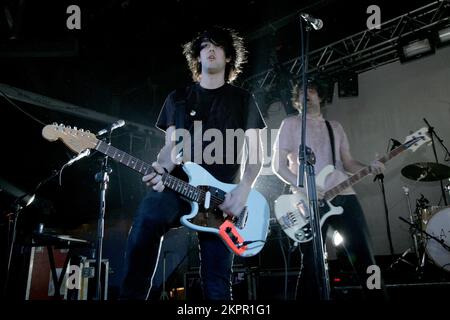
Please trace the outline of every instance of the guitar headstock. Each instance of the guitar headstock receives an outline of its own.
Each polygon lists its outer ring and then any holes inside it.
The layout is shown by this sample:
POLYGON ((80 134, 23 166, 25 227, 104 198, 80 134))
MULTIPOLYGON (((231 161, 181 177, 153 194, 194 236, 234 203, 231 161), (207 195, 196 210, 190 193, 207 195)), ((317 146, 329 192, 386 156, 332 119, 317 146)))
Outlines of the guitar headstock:
POLYGON ((62 142, 74 152, 79 153, 87 149, 93 149, 98 144, 98 140, 94 134, 88 131, 84 131, 83 129, 72 128, 69 126, 60 125, 56 124, 46 125, 43 129, 42 134, 44 138, 50 141, 62 140, 62 142))
POLYGON ((424 127, 411 134, 406 137, 404 145, 412 151, 416 151, 419 147, 426 143, 431 142, 431 140, 428 133, 428 128, 424 127))

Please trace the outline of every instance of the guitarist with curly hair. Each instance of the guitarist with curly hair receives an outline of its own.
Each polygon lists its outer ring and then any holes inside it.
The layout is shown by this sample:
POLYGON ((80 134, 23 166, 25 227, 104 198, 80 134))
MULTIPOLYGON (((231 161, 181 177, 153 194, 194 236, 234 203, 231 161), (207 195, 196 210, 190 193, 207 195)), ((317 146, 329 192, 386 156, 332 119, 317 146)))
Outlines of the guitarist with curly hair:
MULTIPOLYGON (((183 149, 183 161, 192 161, 198 164, 216 179, 228 184, 237 183, 235 188, 225 194, 219 206, 221 212, 235 217, 243 211, 253 184, 262 167, 261 157, 254 157, 255 161, 248 161, 248 157, 241 171, 241 159, 245 148, 247 155, 262 155, 262 144, 258 130, 265 128, 265 124, 255 100, 249 92, 230 84, 241 71, 242 65, 246 60, 246 52, 243 45, 243 39, 233 30, 220 27, 213 27, 201 33, 190 42, 184 45, 184 52, 194 81, 192 85, 174 91, 168 95, 160 113, 156 126, 165 132, 165 145, 160 151, 156 162, 152 164, 155 172, 145 175, 142 180, 149 186, 150 190, 139 206, 129 236, 126 250, 125 275, 121 291, 121 299, 147 299, 151 286, 151 281, 156 268, 162 237, 170 228, 180 226, 180 216, 189 212, 188 203, 181 198, 179 194, 165 185, 163 180, 164 174, 176 171, 176 159, 172 156, 177 140, 173 139, 176 129, 183 129, 191 135, 190 143, 185 143, 183 149), (208 129, 212 132, 219 132, 224 139, 223 147, 215 148, 212 162, 202 158, 209 146, 203 137, 208 129), (227 130, 240 130, 246 133, 253 130, 256 139, 253 144, 244 139, 227 138, 227 130), (201 123, 201 131, 196 131, 197 125, 201 123), (200 142, 200 149, 194 146, 200 142)), ((231 300, 231 282, 233 254, 220 238, 212 233, 198 232, 200 252, 202 287, 205 299, 224 300, 231 300)), ((205 201, 205 206, 218 198, 210 194, 205 201)), ((186 196, 197 197, 196 190, 186 196)))
MULTIPOLYGON (((325 192, 348 178, 348 174, 356 173, 366 166, 354 159, 351 154, 348 140, 342 125, 335 121, 327 121, 322 117, 321 108, 324 94, 323 89, 316 80, 309 80, 307 87, 307 101, 308 105, 306 117, 307 134, 306 141, 307 146, 311 148, 316 157, 315 171, 320 174, 321 170, 328 165, 334 166, 333 172, 327 176, 323 190, 318 186, 318 200, 324 198, 325 192)), ((339 232, 345 240, 345 247, 350 262, 354 267, 363 288, 367 296, 382 296, 384 290, 368 290, 366 286, 367 272, 367 267, 376 264, 374 259, 371 241, 364 215, 360 204, 353 189, 350 187, 340 192, 331 202, 335 206, 343 208, 343 214, 330 215, 323 225, 323 234, 326 235, 327 225, 339 232)), ((287 118, 282 121, 274 146, 273 161, 273 170, 280 179, 290 185, 293 193, 305 192, 305 189, 296 187, 297 177, 297 160, 301 134, 301 115, 295 115, 287 118)), ((302 254, 302 269, 299 281, 297 294, 299 299, 319 299, 320 295, 315 275, 312 241, 299 241, 302 254)), ((302 87, 297 85, 293 91, 293 104, 301 114, 303 97, 302 87)), ((370 166, 372 174, 377 174, 384 170, 384 165, 378 161, 374 161, 370 166)))

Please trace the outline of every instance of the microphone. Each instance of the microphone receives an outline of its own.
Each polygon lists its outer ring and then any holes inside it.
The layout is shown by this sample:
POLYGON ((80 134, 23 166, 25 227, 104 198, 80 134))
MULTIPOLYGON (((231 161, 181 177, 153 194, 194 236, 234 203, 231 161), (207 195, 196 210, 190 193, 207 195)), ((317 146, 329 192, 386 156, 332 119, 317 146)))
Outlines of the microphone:
POLYGON ((392 144, 391 151, 398 147, 402 145, 403 144, 398 141, 399 140, 393 139, 391 137, 390 141, 392 141, 392 144))
POLYGON ((308 23, 312 26, 312 28, 316 30, 320 30, 323 26, 323 22, 321 19, 315 18, 308 14, 304 13, 300 13, 301 18, 302 18, 308 23))
POLYGON ((85 149, 76 156, 69 160, 66 164, 66 166, 69 166, 75 162, 89 155, 90 153, 90 149, 85 149))
POLYGON ((112 132, 112 131, 125 125, 125 121, 121 119, 113 123, 109 128, 100 130, 97 134, 97 136, 100 136, 108 132, 112 132))

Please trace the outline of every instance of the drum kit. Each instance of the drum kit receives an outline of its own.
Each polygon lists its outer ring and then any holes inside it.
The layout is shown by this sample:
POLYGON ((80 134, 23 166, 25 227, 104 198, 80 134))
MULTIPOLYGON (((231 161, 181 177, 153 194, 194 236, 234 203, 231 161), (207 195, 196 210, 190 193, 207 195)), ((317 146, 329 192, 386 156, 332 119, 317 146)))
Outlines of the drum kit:
MULTIPOLYGON (((416 209, 412 210, 410 201, 408 188, 403 187, 405 195, 407 200, 409 212, 409 221, 400 217, 400 219, 411 226, 410 231, 413 241, 413 246, 407 250, 397 259, 391 264, 391 268, 400 261, 402 261, 415 267, 419 276, 422 276, 428 256, 434 264, 446 272, 450 272, 450 206, 447 206, 446 199, 444 199, 445 206, 431 206, 429 200, 422 195, 416 202, 416 209), (416 258, 416 263, 411 263, 404 258, 409 253, 414 253, 416 258)), ((407 178, 416 181, 426 181, 430 182, 446 180, 450 181, 450 167, 442 164, 430 162, 423 162, 409 165, 405 167, 401 170, 402 175, 407 178)), ((444 191, 443 196, 450 195, 450 183, 443 188, 444 191)))

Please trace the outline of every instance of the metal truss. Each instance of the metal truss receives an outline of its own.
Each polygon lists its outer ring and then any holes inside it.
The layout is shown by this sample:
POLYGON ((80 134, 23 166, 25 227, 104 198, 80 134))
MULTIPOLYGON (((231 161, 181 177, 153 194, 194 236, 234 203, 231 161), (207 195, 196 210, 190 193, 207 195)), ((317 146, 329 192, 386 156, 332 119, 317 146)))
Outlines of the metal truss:
MULTIPOLYGON (((308 74, 320 73, 330 78, 346 72, 352 72, 361 73, 398 60, 398 41, 402 38, 420 32, 425 32, 450 21, 450 0, 439 0, 388 21, 381 24, 379 29, 368 29, 331 44, 310 52, 308 56, 308 74)), ((275 69, 270 69, 247 78, 242 82, 242 86, 251 90, 266 89, 271 88, 280 75, 275 69)), ((298 57, 282 63, 282 70, 288 70, 295 79, 303 70, 302 57, 298 57)))

